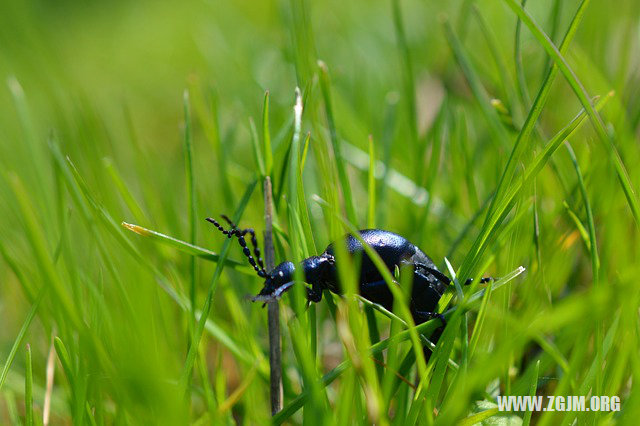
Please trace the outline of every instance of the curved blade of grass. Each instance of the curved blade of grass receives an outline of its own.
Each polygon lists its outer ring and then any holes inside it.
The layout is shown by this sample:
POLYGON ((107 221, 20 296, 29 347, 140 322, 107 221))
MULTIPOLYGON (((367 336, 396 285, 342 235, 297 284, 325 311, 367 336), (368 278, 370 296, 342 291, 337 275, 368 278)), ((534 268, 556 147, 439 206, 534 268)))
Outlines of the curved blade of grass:
MULTIPOLYGON (((562 73, 588 114, 600 140, 604 144, 604 148, 613 155, 613 163, 625 196, 637 225, 640 226, 640 204, 622 159, 612 137, 607 131, 603 120, 594 107, 584 87, 564 57, 565 51, 558 49, 528 13, 514 0, 504 0, 507 4, 527 26, 552 59, 555 65, 562 73)), ((584 0, 583 5, 588 1, 584 0)))
POLYGON ((67 350, 64 344, 60 338, 56 336, 54 338, 54 347, 66 376, 68 380, 72 387, 74 386, 74 376, 72 367, 71 363, 71 359, 67 350))
MULTIPOLYGON (((216 262, 220 262, 220 255, 212 251, 178 239, 159 232, 148 229, 138 225, 122 222, 121 225, 125 228, 137 234, 150 239, 175 248, 183 252, 209 261, 216 262)), ((255 275, 254 270, 241 262, 229 259, 224 259, 225 266, 251 276, 255 275)))
POLYGON ((34 211, 33 205, 28 194, 19 177, 14 174, 9 174, 9 182, 18 201, 22 217, 25 224, 27 236, 32 249, 35 255, 37 263, 53 293, 65 316, 73 326, 78 329, 83 328, 83 323, 71 300, 71 299, 54 265, 53 260, 47 249, 47 242, 34 211))
POLYGON ((150 223, 150 220, 125 183, 122 177, 118 171, 112 159, 105 157, 103 160, 103 164, 114 185, 117 189, 126 205, 137 221, 144 223, 150 223))
POLYGON ((27 279, 24 273, 18 265, 16 261, 7 251, 5 246, 2 241, 2 238, 0 238, 0 255, 4 260, 16 277, 25 295, 27 300, 32 303, 36 296, 36 292, 27 279))
POLYGON ((589 234, 585 227, 582 223, 580 219, 566 201, 564 201, 563 204, 567 213, 573 222, 581 236, 586 248, 590 251, 591 247, 589 238, 589 234))
POLYGON ((584 203, 587 219, 589 242, 591 258, 594 286, 598 286, 599 276, 599 272, 600 262, 598 253, 595 229, 593 214, 591 206, 588 197, 582 173, 578 164, 578 162, 574 152, 570 144, 565 141, 565 144, 578 179, 579 189, 584 203))

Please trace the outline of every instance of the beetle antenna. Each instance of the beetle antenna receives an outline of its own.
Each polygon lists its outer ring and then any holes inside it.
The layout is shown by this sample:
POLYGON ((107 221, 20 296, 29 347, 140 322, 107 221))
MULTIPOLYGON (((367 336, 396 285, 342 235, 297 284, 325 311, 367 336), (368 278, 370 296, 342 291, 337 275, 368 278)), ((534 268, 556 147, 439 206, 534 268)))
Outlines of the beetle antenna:
POLYGON ((257 263, 262 271, 266 274, 266 272, 258 243, 255 232, 253 228, 239 229, 235 223, 226 215, 220 215, 230 225, 232 229, 238 230, 243 237, 248 233, 251 235, 251 243, 253 247, 253 254, 257 263))
MULTIPOLYGON (((258 258, 261 267, 259 267, 252 255, 250 250, 247 246, 244 236, 243 231, 241 231, 231 222, 224 215, 223 217, 234 227, 229 230, 225 230, 223 226, 213 218, 206 218, 207 221, 211 223, 221 232, 229 238, 236 236, 240 245, 243 250, 243 254, 248 258, 249 262, 256 272, 259 277, 264 278, 266 277, 266 273, 262 264, 262 260, 259 256, 259 251, 256 244, 254 247, 254 252, 258 258)), ((252 232, 253 241, 256 235, 252 232)))

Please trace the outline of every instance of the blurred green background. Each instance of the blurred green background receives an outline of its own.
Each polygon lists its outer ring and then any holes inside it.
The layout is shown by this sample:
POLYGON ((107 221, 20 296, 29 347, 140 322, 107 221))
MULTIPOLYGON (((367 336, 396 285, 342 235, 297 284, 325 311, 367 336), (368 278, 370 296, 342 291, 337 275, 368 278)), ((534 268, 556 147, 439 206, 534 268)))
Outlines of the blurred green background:
MULTIPOLYGON (((56 358, 51 424, 110 424, 263 423, 269 416, 266 312, 243 298, 261 288, 258 278, 225 269, 217 286, 210 318, 217 328, 204 335, 189 398, 181 398, 177 385, 188 349, 190 316, 161 287, 170 288, 189 299, 191 258, 177 249, 142 238, 119 227, 124 220, 188 241, 190 229, 184 150, 185 113, 182 96, 187 89, 192 121, 197 244, 219 253, 225 240, 201 219, 234 212, 249 182, 262 178, 254 155, 250 120, 254 121, 261 141, 264 92, 270 92, 269 120, 274 149, 273 178, 282 230, 277 261, 321 251, 330 240, 334 222, 313 198, 340 199, 336 164, 345 161, 359 228, 367 225, 369 134, 374 142, 376 159, 405 177, 401 182, 377 179, 374 226, 399 232, 422 248, 443 268, 445 255, 458 269, 481 231, 487 204, 551 62, 540 44, 523 24, 517 53, 516 16, 505 1, 236 1, 47 2, 3 0, 0 9, 0 242, 4 260, 0 262, 0 361, 8 373, 0 389, 0 424, 25 421, 25 343, 31 344, 36 424, 42 419, 46 361, 56 335, 68 353, 68 365, 56 358), (313 238, 296 254, 285 241, 299 231, 288 228, 286 204, 291 196, 286 178, 296 85, 303 90, 306 102, 301 133, 311 135, 303 180, 313 238), (329 68, 334 120, 345 158, 335 158, 319 81, 318 58, 329 68), (461 67, 445 29, 450 27, 469 67, 461 67), (24 323, 43 285, 48 288, 31 324, 24 323), (428 202, 412 193, 414 186, 426 188, 433 197, 428 202), (11 350, 21 329, 26 331, 12 359, 11 350), (470 79, 483 87, 474 92, 470 79)), ((562 145, 542 171, 519 193, 505 222, 490 233, 490 241, 466 274, 503 276, 523 264, 528 274, 491 300, 465 392, 435 395, 436 408, 457 396, 447 416, 425 417, 424 422, 461 419, 492 385, 506 394, 527 393, 533 367, 539 359, 538 394, 586 394, 589 390, 623 397, 623 414, 580 414, 580 422, 632 420, 640 405, 633 383, 640 379, 638 356, 638 226, 620 183, 610 145, 601 142, 588 121, 570 139, 583 177, 597 239, 598 255, 590 245, 587 208, 569 152, 562 145), (601 272, 593 278, 594 258, 601 272)), ((640 188, 638 136, 640 121, 640 8, 635 0, 612 2, 591 0, 565 58, 590 97, 615 93, 600 113, 635 189, 640 188)), ((531 142, 517 163, 508 187, 514 187, 550 138, 580 112, 581 104, 562 74, 557 76, 531 142)), ((366 410, 365 383, 343 380, 330 387, 325 400, 315 400, 309 410, 320 417, 296 415, 290 421, 314 424, 341 412, 340 392, 354 391, 354 408, 343 420, 387 423, 386 415, 366 410)), ((527 3, 527 11, 557 45, 561 41, 580 2, 546 0, 527 3)), ((317 308, 318 358, 314 374, 318 377, 345 358, 334 320, 323 302, 317 308)), ((285 405, 299 393, 306 374, 288 339, 292 329, 284 325, 285 405)), ((263 203, 258 185, 242 217, 241 225, 263 230, 263 203)), ((203 306, 216 264, 199 259, 196 265, 197 306, 203 306)), ((542 422, 573 421, 571 414, 547 413, 533 418, 542 422)), ((402 403, 388 400, 393 412, 401 412, 402 403)), ((244 260, 234 243, 230 258, 244 260)), ((389 321, 378 319, 384 335, 389 321)), ((461 356, 458 341, 451 356, 461 356)))

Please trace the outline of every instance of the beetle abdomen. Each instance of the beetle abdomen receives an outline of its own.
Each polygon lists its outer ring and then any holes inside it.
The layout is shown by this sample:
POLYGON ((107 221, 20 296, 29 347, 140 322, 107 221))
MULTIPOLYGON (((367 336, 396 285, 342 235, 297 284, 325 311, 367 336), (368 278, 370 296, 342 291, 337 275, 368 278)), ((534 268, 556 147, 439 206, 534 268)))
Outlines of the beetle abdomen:
MULTIPOLYGON (((399 235, 389 231, 374 229, 359 230, 362 239, 378 253, 386 265, 389 270, 393 273, 396 265, 400 266, 403 262, 414 263, 415 258, 419 259, 417 261, 427 264, 427 266, 435 268, 435 266, 429 257, 406 239, 399 235)), ((361 243, 358 239, 351 235, 346 235, 346 241, 347 249, 350 254, 361 254, 362 258, 361 271, 362 271, 361 282, 373 282, 381 280, 382 277, 370 258, 365 252, 361 243)), ((334 242, 325 249, 324 255, 335 256, 334 242)))

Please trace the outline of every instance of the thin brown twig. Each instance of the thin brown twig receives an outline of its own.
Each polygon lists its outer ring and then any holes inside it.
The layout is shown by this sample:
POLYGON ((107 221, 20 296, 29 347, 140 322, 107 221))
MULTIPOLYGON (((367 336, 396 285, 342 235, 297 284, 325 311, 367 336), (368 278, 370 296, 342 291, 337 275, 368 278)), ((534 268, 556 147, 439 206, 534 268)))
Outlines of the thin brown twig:
MULTIPOLYGON (((267 302, 268 310, 268 322, 270 354, 270 388, 271 410, 273 416, 282 409, 283 405, 282 369, 281 362, 281 346, 279 316, 279 308, 277 299, 267 302)), ((273 242, 273 236, 272 189, 270 176, 266 176, 264 184, 265 222, 264 240, 265 254, 265 265, 268 274, 275 266, 275 256, 273 242)))

